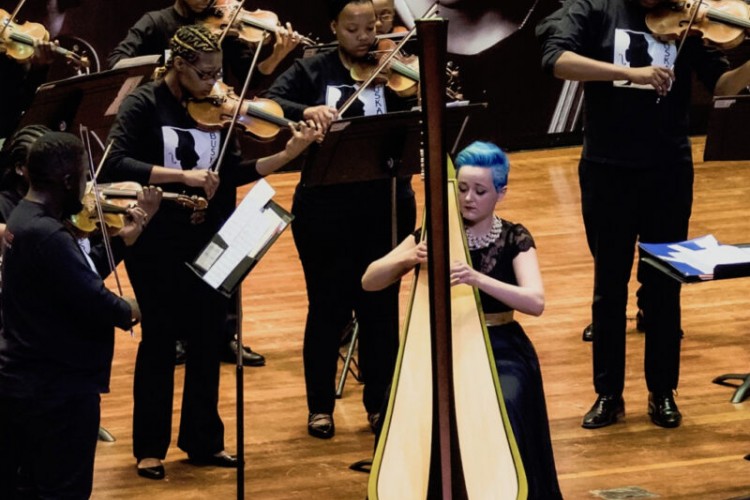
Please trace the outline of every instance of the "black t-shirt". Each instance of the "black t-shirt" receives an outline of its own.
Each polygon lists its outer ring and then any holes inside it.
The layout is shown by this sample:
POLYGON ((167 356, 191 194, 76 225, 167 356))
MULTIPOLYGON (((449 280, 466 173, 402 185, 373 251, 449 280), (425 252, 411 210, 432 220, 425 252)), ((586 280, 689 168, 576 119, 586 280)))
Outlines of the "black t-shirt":
MULTIPOLYGON (((664 162, 691 161, 691 152, 688 137, 689 111, 692 71, 709 90, 713 90, 719 78, 729 67, 727 61, 718 50, 703 45, 700 39, 690 37, 685 43, 674 67, 676 79, 668 95, 659 99, 652 87, 643 88, 630 82, 585 82, 584 87, 584 146, 582 157, 587 160, 631 167, 657 166, 664 162)), ((559 17, 554 23, 547 23, 541 33, 543 45, 543 67, 550 73, 562 52, 568 51, 597 60, 632 67, 658 66, 671 67, 674 62, 677 46, 674 42, 664 43, 657 41, 645 24, 646 9, 636 1, 624 0, 573 0, 552 16, 559 17)))
MULTIPOLYGON (((104 181, 134 181, 148 186, 153 165, 183 170, 207 169, 213 165, 219 155, 226 132, 206 132, 199 129, 183 104, 177 100, 163 81, 147 83, 138 88, 123 101, 108 140, 114 142, 101 174, 104 181)), ((238 144, 233 142, 227 153, 220 171, 220 183, 218 191, 210 201, 205 222, 197 225, 190 223, 191 212, 165 200, 146 231, 141 235, 135 247, 139 251, 151 250, 160 253, 171 250, 191 253, 211 237, 234 208, 236 187, 256 180, 260 177, 255 168, 255 160, 241 160, 238 144)), ((163 191, 206 196, 202 189, 188 187, 182 184, 162 184, 163 191)))
MULTIPOLYGON (((60 221, 48 214, 43 206, 23 199, 8 222, 3 243, 3 296, 2 309, 4 328, 0 335, 0 394, 16 397, 43 397, 55 394, 107 392, 114 344, 114 327, 128 328, 131 322, 131 309, 128 303, 108 290, 100 277, 106 275, 107 263, 105 254, 98 248, 93 250, 90 256, 100 274, 93 271, 73 236, 60 221)), ((112 248, 119 255, 123 253, 123 242, 115 237, 112 248)))
MULTIPOLYGON (((327 105, 338 109, 359 86, 352 78, 348 69, 343 64, 336 48, 304 59, 297 59, 293 65, 279 76, 267 92, 266 96, 278 102, 282 107, 287 118, 297 121, 302 119, 303 110, 312 106, 327 105)), ((408 109, 411 107, 412 101, 401 98, 382 85, 371 85, 345 113, 343 117, 367 116, 408 109)))
MULTIPOLYGON (((279 102, 286 118, 296 121, 301 120, 305 109, 312 106, 325 105, 338 109, 359 88, 359 83, 353 80, 348 69, 343 64, 336 48, 310 57, 296 60, 294 64, 278 77, 265 96, 279 102)), ((383 180, 317 187, 313 188, 298 187, 295 202, 299 202, 303 196, 308 203, 327 204, 333 206, 342 202, 364 203, 370 199, 382 199, 388 201, 390 181, 383 180), (314 190, 308 197, 303 194, 303 190, 314 190)), ((342 117, 368 116, 410 109, 414 100, 401 98, 382 85, 374 85, 361 93, 358 99, 348 109, 342 117)), ((398 198, 413 197, 409 179, 398 179, 398 198)))

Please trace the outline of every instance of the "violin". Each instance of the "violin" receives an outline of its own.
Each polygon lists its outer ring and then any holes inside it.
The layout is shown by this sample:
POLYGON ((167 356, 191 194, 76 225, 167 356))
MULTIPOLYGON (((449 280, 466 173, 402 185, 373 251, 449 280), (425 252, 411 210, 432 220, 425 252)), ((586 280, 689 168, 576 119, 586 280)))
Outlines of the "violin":
POLYGON ((245 132, 261 140, 270 140, 276 137, 281 129, 296 125, 295 123, 285 118, 281 106, 271 99, 257 98, 240 100, 231 87, 219 81, 214 86, 210 95, 204 99, 189 101, 187 106, 188 112, 197 123, 199 129, 206 131, 217 131, 229 126, 239 105, 240 109, 236 125, 245 132))
MULTIPOLYGON (((414 56, 406 56, 398 52, 379 72, 375 79, 375 83, 385 84, 402 97, 410 97, 417 93, 419 78, 418 59, 414 56)), ((377 42, 375 50, 371 51, 366 59, 352 65, 350 72, 351 77, 356 81, 360 82, 368 79, 374 71, 380 67, 382 57, 396 50, 396 45, 391 39, 381 39, 377 42)))
MULTIPOLYGON (((278 17, 274 12, 258 9, 251 11, 241 8, 242 2, 234 0, 216 0, 204 15, 202 22, 219 35, 229 28, 236 31, 240 39, 251 44, 262 44, 267 43, 272 39, 266 34, 276 33, 281 25, 278 17)), ((316 45, 314 41, 307 37, 300 37, 300 43, 306 46, 316 45)))
MULTIPOLYGON (((418 56, 397 53, 375 78, 375 82, 385 84, 401 97, 410 97, 418 93, 420 78, 418 56)), ((380 59, 385 55, 389 54, 396 49, 396 43, 388 38, 379 38, 376 45, 376 49, 364 60, 353 65, 349 73, 355 81, 366 81, 380 64, 380 59)), ((458 71, 449 63, 446 69, 447 80, 446 95, 453 100, 459 100, 464 97, 457 88, 458 71)))
MULTIPOLYGON (((13 21, 7 11, 0 9, 0 52, 4 52, 7 56, 21 63, 29 61, 33 56, 35 51, 34 47, 36 42, 49 42, 49 34, 42 24, 38 23, 26 22, 19 24, 13 21)), ((54 52, 64 56, 68 61, 77 67, 87 69, 90 65, 88 58, 75 52, 53 44, 51 47, 54 52)))
POLYGON ((697 35, 723 49, 730 49, 739 45, 744 39, 746 30, 750 30, 750 6, 741 0, 704 0, 700 2, 692 0, 675 2, 666 2, 649 11, 646 16, 646 25, 656 37, 662 40, 674 40, 689 36, 697 35))
MULTIPOLYGON (((84 237, 94 232, 102 227, 97 208, 93 191, 88 191, 81 200, 83 207, 79 213, 71 215, 67 221, 80 237, 84 237)), ((108 231, 112 231, 117 232, 125 226, 124 216, 127 212, 128 208, 100 199, 101 207, 104 214, 104 228, 108 231)))
MULTIPOLYGON (((136 199, 143 186, 136 182, 127 181, 129 182, 122 182, 106 184, 99 184, 99 192, 110 200, 123 199, 129 200, 136 199)), ((176 203, 178 206, 195 211, 204 210, 208 208, 208 201, 204 198, 200 196, 181 193, 162 192, 162 200, 176 203)))

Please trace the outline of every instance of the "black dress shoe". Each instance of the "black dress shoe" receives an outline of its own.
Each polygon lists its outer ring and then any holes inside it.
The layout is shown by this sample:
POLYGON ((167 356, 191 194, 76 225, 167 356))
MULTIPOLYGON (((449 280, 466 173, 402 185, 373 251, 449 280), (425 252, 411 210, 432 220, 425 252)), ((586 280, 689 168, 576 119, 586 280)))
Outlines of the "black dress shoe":
POLYGON ((329 439, 333 437, 335 433, 335 425, 333 419, 332 414, 322 413, 310 413, 308 417, 308 435, 322 439, 329 439))
POLYGON ((625 412, 624 407, 624 401, 621 395, 599 395, 596 401, 589 411, 584 417, 582 423, 582 428, 593 429, 608 426, 617 422, 620 418, 624 417, 625 412))
POLYGON ((681 423, 682 417, 671 393, 665 394, 659 394, 649 393, 648 409, 648 413, 653 423, 659 426, 667 428, 677 428, 681 423))
POLYGON ((157 466, 145 467, 137 467, 137 474, 141 477, 154 480, 159 480, 164 479, 165 475, 165 467, 161 464, 157 466))
POLYGON ((225 454, 223 455, 209 455, 205 456, 201 455, 189 455, 189 462, 194 465, 205 466, 214 466, 226 468, 237 468, 238 464, 237 456, 225 454))
MULTIPOLYGON (((247 346, 243 346, 242 357, 243 366, 253 366, 257 367, 265 365, 266 361, 264 356, 256 352, 251 350, 251 348, 247 346)), ((229 363, 236 364, 236 348, 237 344, 236 340, 231 340, 228 344, 223 354, 222 361, 229 363)))
POLYGON ((593 325, 589 323, 584 329, 582 333, 582 340, 585 342, 592 342, 593 340, 593 325))

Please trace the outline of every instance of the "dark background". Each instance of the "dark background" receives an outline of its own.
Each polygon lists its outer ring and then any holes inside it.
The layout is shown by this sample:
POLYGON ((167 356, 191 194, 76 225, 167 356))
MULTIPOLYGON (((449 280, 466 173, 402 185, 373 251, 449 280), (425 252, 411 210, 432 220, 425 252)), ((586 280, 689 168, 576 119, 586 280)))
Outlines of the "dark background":
MULTIPOLYGON (((448 56, 458 65, 465 98, 473 102, 484 101, 489 103, 489 112, 470 126, 464 142, 476 139, 492 140, 509 150, 579 143, 580 133, 546 134, 554 108, 560 95, 561 82, 541 73, 539 49, 533 34, 535 24, 559 5, 559 0, 541 0, 524 28, 486 51, 474 56, 448 56)), ((78 36, 92 45, 102 63, 111 49, 125 36, 127 29, 147 11, 159 9, 172 4, 170 0, 59 0, 63 6, 69 5, 61 34, 78 36)), ((247 4, 251 7, 273 10, 282 22, 291 22, 297 31, 321 42, 331 41, 332 36, 328 25, 326 0, 301 1, 297 0, 256 0, 247 4)), ((695 107, 693 111, 693 134, 705 133, 710 100, 710 96, 698 85, 695 92, 695 107)), ((44 15, 46 0, 28 0, 18 19, 42 20, 44 15)), ((745 45, 730 54, 730 59, 739 63, 743 61, 748 51, 745 45)), ((16 3, 0 0, 0 7, 11 13, 16 3)), ((303 49, 299 48, 284 64, 290 64, 294 57, 301 57, 303 49)))

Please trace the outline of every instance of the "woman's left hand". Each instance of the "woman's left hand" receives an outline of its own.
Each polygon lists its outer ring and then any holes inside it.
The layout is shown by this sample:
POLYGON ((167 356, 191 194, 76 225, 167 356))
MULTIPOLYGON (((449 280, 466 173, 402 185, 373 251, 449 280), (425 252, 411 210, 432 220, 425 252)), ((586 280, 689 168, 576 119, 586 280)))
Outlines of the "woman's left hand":
POLYGON ((313 141, 321 142, 326 134, 311 120, 301 121, 296 126, 290 126, 292 132, 292 136, 286 144, 285 150, 291 159, 295 158, 305 150, 313 141))
POLYGON ((143 209, 136 206, 128 209, 125 218, 125 224, 116 235, 121 237, 127 246, 133 245, 142 232, 146 223, 147 216, 145 211, 143 209))
POLYGON ((450 279, 451 287, 460 284, 466 284, 476 288, 478 283, 478 279, 481 275, 467 263, 458 261, 451 262, 450 273, 450 279))
POLYGON ((300 44, 301 36, 293 28, 291 24, 287 22, 285 26, 279 26, 276 31, 274 44, 273 48, 274 56, 278 58, 278 60, 282 60, 300 44))

